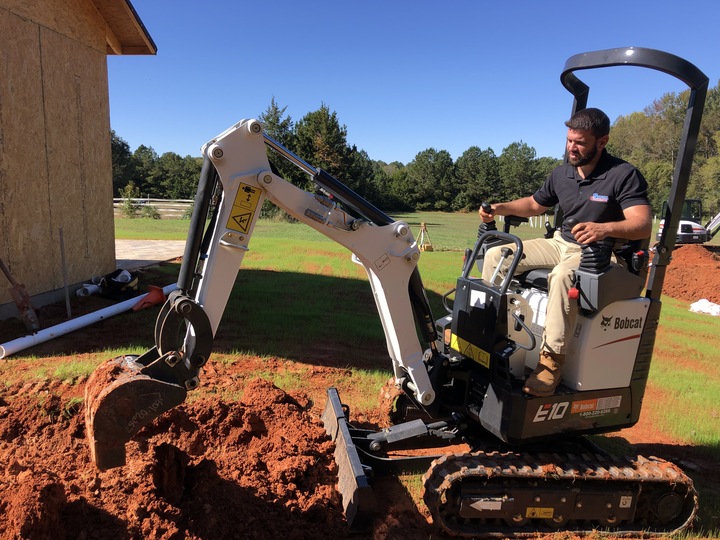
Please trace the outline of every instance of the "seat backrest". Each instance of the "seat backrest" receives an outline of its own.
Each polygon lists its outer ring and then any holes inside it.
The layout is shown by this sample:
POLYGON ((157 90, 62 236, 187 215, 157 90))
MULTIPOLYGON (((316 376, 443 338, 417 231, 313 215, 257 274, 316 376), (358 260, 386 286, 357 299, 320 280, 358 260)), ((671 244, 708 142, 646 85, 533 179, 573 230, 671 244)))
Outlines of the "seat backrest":
POLYGON ((515 276, 515 279, 519 282, 521 286, 528 288, 535 288, 545 292, 548 290, 548 275, 552 269, 548 268, 538 268, 529 270, 515 276))

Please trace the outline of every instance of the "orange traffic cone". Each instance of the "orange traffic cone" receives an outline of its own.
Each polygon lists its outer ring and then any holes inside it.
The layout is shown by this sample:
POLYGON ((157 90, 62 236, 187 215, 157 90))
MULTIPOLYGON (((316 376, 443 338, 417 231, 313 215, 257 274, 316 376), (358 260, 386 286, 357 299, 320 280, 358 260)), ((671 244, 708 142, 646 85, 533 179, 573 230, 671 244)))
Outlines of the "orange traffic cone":
POLYGON ((152 285, 148 285, 148 293, 138 302, 133 306, 132 310, 135 311, 146 308, 151 307, 158 304, 164 303, 166 299, 165 295, 162 288, 152 285))

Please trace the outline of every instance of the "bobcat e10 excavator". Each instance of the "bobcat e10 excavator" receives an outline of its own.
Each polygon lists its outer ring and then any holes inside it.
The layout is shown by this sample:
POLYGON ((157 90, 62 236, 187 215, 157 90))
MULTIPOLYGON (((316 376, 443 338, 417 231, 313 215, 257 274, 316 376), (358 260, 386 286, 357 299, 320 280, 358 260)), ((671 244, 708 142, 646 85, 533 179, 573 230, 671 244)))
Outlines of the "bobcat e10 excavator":
MULTIPOLYGON (((703 226, 701 223, 703 214, 702 200, 698 199, 686 199, 683 205, 677 233, 676 244, 702 244, 713 239, 716 234, 720 231, 720 211, 703 226)), ((662 233, 664 226, 664 220, 661 220, 657 234, 657 240, 661 239, 662 233)), ((663 202, 663 211, 667 203, 667 202, 663 202)))
POLYGON ((392 427, 375 431, 354 428, 336 390, 330 388, 322 420, 336 445, 338 484, 349 526, 361 529, 375 513, 372 476, 398 470, 424 470, 424 497, 436 525, 447 534, 464 537, 527 537, 565 529, 581 534, 596 530, 624 536, 669 534, 690 526, 699 505, 693 483, 675 464, 656 458, 611 456, 585 437, 633 426, 639 419, 661 308, 660 293, 673 248, 709 79, 692 64, 665 52, 639 48, 620 48, 575 55, 567 61, 560 80, 574 97, 573 112, 586 107, 589 87, 574 75, 579 70, 627 65, 655 69, 677 77, 691 88, 663 233, 649 266, 648 243, 618 250, 618 257, 627 261, 624 267, 609 264, 609 256, 623 241, 586 246, 573 291, 580 312, 571 336, 561 385, 553 397, 532 397, 521 392, 524 379, 537 362, 546 302, 546 277, 540 272, 514 276, 524 245, 508 228, 521 220, 507 219, 505 232, 481 227, 477 244, 469 251, 456 286, 444 299, 448 314, 435 321, 417 268, 420 251, 407 223, 394 220, 321 169, 316 169, 263 133, 257 120, 243 120, 203 146, 204 162, 178 284, 159 313, 154 334, 156 346, 141 356, 121 356, 100 366, 89 379, 86 391, 86 427, 93 460, 101 470, 125 464, 125 444, 145 425, 182 401, 198 384, 202 366, 209 360, 213 339, 266 197, 295 218, 346 247, 366 270, 385 333, 398 393, 392 427), (486 276, 473 277, 474 268, 487 246, 503 243, 510 271, 499 286, 486 276), (301 190, 276 174, 268 159, 267 148, 309 173, 320 190, 315 194, 301 190), (469 452, 453 454, 442 445, 464 443, 469 452), (394 450, 409 448, 429 450, 402 454, 394 450))

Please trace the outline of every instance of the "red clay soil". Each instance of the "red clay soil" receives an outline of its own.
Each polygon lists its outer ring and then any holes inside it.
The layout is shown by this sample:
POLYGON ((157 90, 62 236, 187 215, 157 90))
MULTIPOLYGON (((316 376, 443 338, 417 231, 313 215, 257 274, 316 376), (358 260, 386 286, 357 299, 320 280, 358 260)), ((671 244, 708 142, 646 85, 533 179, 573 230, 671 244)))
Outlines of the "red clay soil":
MULTIPOLYGON (((299 393, 291 396, 261 378, 244 382, 242 399, 234 400, 204 398, 177 406, 140 431, 127 446, 127 463, 124 467, 100 472, 91 461, 82 413, 84 380, 72 385, 50 380, 11 385, 0 390, 0 538, 65 539, 88 538, 207 539, 244 538, 330 539, 350 537, 336 486, 337 471, 330 442, 308 396, 299 393)), ((389 480, 380 485, 390 498, 386 511, 365 534, 355 534, 352 538, 417 538, 428 530, 427 520, 410 501, 396 481, 389 480)), ((221 390, 232 387, 248 364, 208 368, 207 384, 221 390)), ((320 368, 325 384, 330 385, 333 370, 320 368)))
MULTIPOLYGON (((76 394, 81 385, 69 386, 46 382, 6 388, 0 401, 0 537, 50 539, 101 538, 206 539, 235 538, 348 538, 339 495, 335 489, 338 474, 332 456, 333 447, 317 418, 308 412, 310 401, 304 396, 290 396, 263 379, 250 380, 240 401, 211 400, 205 399, 180 405, 143 430, 127 446, 127 466, 102 472, 90 462, 79 398, 76 394)), ((361 537, 417 537, 427 525, 414 508, 400 506, 375 525, 375 531, 361 537)))
MULTIPOLYGON (((215 539, 238 538, 333 539, 350 537, 343 517, 340 497, 336 490, 337 472, 332 453, 333 445, 327 438, 318 417, 317 397, 298 393, 289 395, 263 379, 244 380, 243 374, 257 368, 255 362, 211 363, 205 369, 204 382, 217 390, 217 395, 184 402, 141 430, 127 446, 127 466, 102 472, 92 464, 86 438, 83 411, 84 380, 63 383, 51 378, 0 386, 0 540, 17 538, 40 539, 215 539), (241 398, 220 397, 239 385, 243 388, 241 398)), ((689 302, 702 298, 720 303, 720 265, 718 255, 696 245, 678 248, 666 275, 665 293, 689 302)), ((395 479, 379 483, 380 515, 369 531, 351 538, 443 538, 434 533, 425 509, 418 506, 395 479)), ((629 443, 646 442, 645 450, 662 452, 661 445, 672 441, 654 429, 650 421, 621 434, 629 443)), ((313 386, 324 388, 332 385, 338 369, 319 366, 313 370, 313 386)), ((34 362, 9 360, 17 370, 34 370, 34 362)), ((366 415, 364 421, 377 422, 380 416, 366 415)), ((49 363, 63 363, 63 358, 44 358, 49 363)), ((273 361, 265 358, 260 361, 271 369, 273 361)), ((74 334, 77 342, 83 339, 82 332, 74 334)))
POLYGON ((673 252, 671 263, 668 267, 662 293, 674 298, 687 301, 692 303, 704 298, 713 303, 720 304, 720 248, 698 245, 684 245, 679 247, 673 252))

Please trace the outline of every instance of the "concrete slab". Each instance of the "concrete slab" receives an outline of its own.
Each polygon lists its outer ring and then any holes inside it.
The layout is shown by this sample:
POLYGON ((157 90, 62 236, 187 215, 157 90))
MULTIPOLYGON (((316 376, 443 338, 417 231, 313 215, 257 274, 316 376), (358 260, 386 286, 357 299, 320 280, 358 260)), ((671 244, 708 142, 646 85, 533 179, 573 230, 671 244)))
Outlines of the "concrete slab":
POLYGON ((151 266, 160 262, 176 259, 183 256, 186 242, 185 240, 138 240, 116 239, 115 243, 116 267, 127 270, 134 270, 148 266, 151 266))

